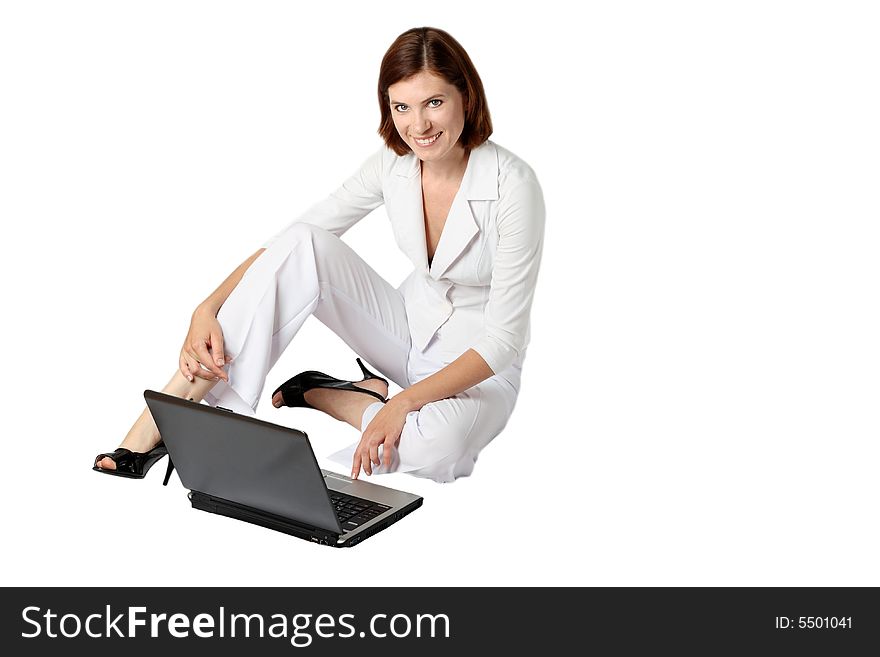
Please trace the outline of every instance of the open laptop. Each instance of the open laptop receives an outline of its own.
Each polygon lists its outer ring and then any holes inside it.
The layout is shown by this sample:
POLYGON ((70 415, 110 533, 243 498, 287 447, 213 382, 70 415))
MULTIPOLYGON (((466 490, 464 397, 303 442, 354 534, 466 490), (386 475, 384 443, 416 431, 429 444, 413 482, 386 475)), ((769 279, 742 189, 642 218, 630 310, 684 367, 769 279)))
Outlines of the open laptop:
POLYGON ((183 485, 190 490, 189 498, 194 508, 235 518, 325 545, 340 547, 353 546, 387 527, 422 505, 422 497, 320 469, 306 434, 297 430, 146 389, 144 397, 183 485))

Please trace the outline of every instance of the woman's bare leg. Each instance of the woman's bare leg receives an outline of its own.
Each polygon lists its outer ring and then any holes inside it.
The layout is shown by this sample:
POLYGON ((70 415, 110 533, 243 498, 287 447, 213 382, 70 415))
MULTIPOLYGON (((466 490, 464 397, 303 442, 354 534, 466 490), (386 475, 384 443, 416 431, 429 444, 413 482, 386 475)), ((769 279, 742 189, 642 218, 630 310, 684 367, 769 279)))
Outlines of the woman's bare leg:
MULTIPOLYGON (((366 408, 377 401, 375 397, 352 391, 316 388, 305 393, 304 397, 307 402, 316 409, 326 413, 337 420, 346 422, 360 431, 363 414, 366 408)), ((388 393, 388 385, 377 379, 369 379, 365 381, 354 382, 355 386, 374 391, 386 398, 388 393)), ((273 397, 273 405, 280 408, 283 404, 283 400, 280 392, 273 397)))
MULTIPOLYGON (((146 407, 140 416, 128 432, 120 446, 135 452, 147 452, 161 441, 158 429, 148 409, 146 407)), ((186 399, 191 399, 198 402, 202 400, 207 392, 211 390, 216 384, 218 380, 209 380, 196 377, 193 382, 188 381, 177 369, 172 378, 162 391, 164 393, 186 399)), ((95 464, 101 469, 115 469, 115 463, 112 459, 105 457, 95 464)))

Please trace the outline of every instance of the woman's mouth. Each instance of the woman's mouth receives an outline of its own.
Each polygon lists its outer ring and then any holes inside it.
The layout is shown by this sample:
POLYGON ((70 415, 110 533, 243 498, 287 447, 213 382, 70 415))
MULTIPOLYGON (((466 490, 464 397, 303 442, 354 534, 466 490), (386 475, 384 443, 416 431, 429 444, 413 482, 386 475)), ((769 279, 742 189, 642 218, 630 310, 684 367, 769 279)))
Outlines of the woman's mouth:
POLYGON ((442 133, 442 131, 430 137, 422 139, 420 138, 413 138, 417 145, 423 147, 427 147, 432 145, 439 137, 442 133))

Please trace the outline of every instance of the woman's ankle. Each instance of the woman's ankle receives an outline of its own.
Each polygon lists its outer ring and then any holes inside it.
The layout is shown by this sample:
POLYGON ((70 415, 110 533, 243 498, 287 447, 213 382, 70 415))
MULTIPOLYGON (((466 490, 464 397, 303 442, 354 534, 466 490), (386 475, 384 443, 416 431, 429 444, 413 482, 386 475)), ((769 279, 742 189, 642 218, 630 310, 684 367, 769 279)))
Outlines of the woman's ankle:
POLYGON ((144 452, 148 451, 154 447, 161 441, 161 437, 148 409, 144 409, 141 415, 129 431, 123 440, 120 446, 135 452, 144 452))

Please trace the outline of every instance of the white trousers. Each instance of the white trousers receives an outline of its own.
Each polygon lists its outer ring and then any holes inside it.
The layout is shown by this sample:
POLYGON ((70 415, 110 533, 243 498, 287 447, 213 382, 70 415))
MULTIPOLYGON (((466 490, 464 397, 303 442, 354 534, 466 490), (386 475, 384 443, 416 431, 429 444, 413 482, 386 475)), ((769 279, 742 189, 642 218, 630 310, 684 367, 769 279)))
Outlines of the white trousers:
MULTIPOLYGON (((224 334, 225 352, 235 358, 226 368, 230 382, 219 381, 205 397, 206 403, 254 416, 268 373, 308 317, 312 314, 344 340, 352 350, 400 387, 405 389, 449 364, 432 360, 412 346, 403 296, 339 238, 324 229, 305 223, 296 223, 254 261, 217 315, 224 334)), ((451 398, 436 401, 408 414, 391 466, 374 467, 373 473, 404 472, 444 483, 471 474, 480 451, 504 428, 516 402, 517 391, 508 381, 495 376, 451 398)), ((350 469, 356 443, 330 457, 350 469)), ((361 427, 363 432, 384 404, 377 401, 364 410, 361 427)))

